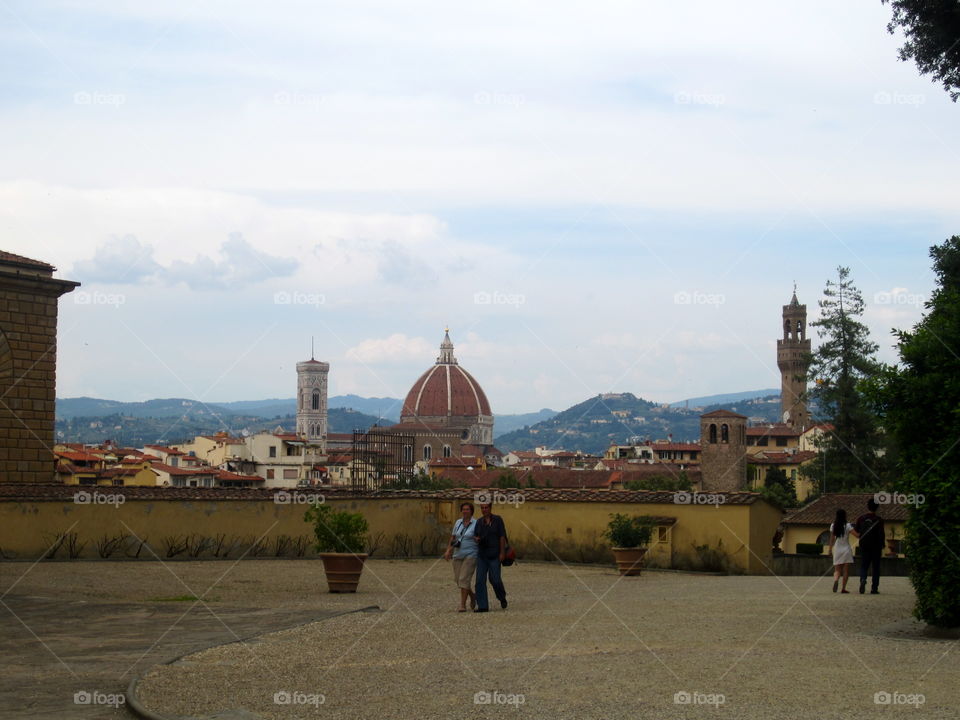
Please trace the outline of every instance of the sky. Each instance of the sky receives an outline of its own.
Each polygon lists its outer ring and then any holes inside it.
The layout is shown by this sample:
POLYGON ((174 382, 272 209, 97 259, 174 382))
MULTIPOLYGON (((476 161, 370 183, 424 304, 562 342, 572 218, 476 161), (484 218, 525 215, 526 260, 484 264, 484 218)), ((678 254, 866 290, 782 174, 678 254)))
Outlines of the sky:
POLYGON ((902 39, 886 32, 891 10, 876 0, 780 2, 491 2, 473 6, 447 2, 7 2, 0 8, 0 248, 51 263, 82 287, 60 300, 57 395, 133 400, 185 396, 210 402, 294 396, 296 362, 314 355, 330 363, 330 394, 401 397, 435 358, 448 325, 460 362, 483 386, 496 414, 561 409, 602 392, 628 392, 657 401, 780 386, 774 347, 794 284, 813 321, 826 281, 847 265, 868 306, 864 317, 885 361, 895 361, 891 330, 916 324, 933 285, 928 249, 960 231, 958 107, 939 86, 896 57, 902 39))

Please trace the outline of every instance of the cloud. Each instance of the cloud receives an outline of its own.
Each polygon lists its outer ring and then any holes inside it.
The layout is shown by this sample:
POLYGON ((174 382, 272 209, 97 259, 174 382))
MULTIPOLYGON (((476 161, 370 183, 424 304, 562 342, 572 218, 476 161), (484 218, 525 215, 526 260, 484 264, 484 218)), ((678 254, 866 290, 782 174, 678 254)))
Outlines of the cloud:
POLYGON ((164 270, 153 258, 153 247, 148 244, 141 244, 133 234, 113 238, 97 249, 92 259, 74 263, 73 274, 85 282, 100 282, 106 284, 119 284, 134 283, 155 276, 164 270))
POLYGON ((174 260, 167 268, 153 260, 153 246, 142 244, 132 235, 112 239, 97 249, 92 259, 77 261, 73 267, 73 273, 80 281, 107 284, 125 284, 148 280, 157 280, 169 285, 183 283, 195 290, 224 289, 292 275, 300 265, 295 259, 279 257, 256 249, 239 233, 232 233, 219 249, 220 261, 202 254, 192 261, 174 260))
POLYGON ((376 365, 396 363, 405 363, 416 360, 422 362, 425 367, 432 361, 438 353, 439 342, 435 345, 420 337, 409 337, 401 333, 395 333, 385 338, 376 338, 364 340, 357 345, 348 349, 346 355, 348 359, 376 365))
POLYGON ((221 261, 217 261, 205 256, 201 256, 191 262, 175 260, 165 274, 166 281, 172 284, 183 282, 193 289, 228 288, 241 286, 273 278, 280 278, 294 274, 299 265, 297 259, 274 256, 251 246, 240 233, 232 233, 220 248, 221 261))

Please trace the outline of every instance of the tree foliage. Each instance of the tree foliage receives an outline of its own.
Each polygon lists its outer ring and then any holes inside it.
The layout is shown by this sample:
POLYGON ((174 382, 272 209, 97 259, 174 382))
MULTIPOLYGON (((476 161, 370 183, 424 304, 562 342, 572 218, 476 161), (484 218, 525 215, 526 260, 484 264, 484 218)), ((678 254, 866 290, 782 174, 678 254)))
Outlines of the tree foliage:
POLYGON ((873 385, 885 425, 899 448, 897 489, 905 494, 923 497, 923 502, 914 508, 906 525, 905 551, 910 561, 911 575, 917 598, 915 615, 933 626, 960 627, 960 523, 956 520, 960 514, 960 413, 960 236, 954 236, 930 251, 938 285, 927 304, 925 317, 910 331, 897 331, 900 366, 887 368, 873 385))
POLYGON ((625 489, 630 490, 667 491, 688 491, 692 490, 692 485, 685 471, 680 471, 676 476, 662 475, 656 475, 639 479, 631 480, 624 484, 625 489))
POLYGON ((960 4, 955 0, 880 0, 885 4, 889 3, 893 11, 892 19, 887 28, 892 35, 900 28, 907 38, 899 51, 900 60, 913 60, 922 75, 930 75, 942 84, 955 103, 960 95, 960 4))
POLYGON ((809 396, 817 408, 818 420, 831 423, 833 430, 823 434, 818 442, 820 452, 825 454, 824 460, 805 469, 805 474, 822 481, 822 488, 827 492, 842 491, 854 486, 872 486, 878 488, 882 485, 881 441, 876 414, 864 390, 864 382, 876 376, 880 368, 874 356, 879 346, 869 340, 869 329, 859 320, 864 310, 864 302, 861 294, 850 278, 850 268, 839 267, 837 280, 827 280, 823 299, 819 301, 821 317, 810 325, 817 328, 820 344, 810 357, 809 378, 812 384, 809 396))
POLYGON ((783 509, 794 508, 799 505, 794 484, 783 470, 779 468, 769 467, 766 473, 763 487, 759 489, 760 494, 773 504, 783 509))

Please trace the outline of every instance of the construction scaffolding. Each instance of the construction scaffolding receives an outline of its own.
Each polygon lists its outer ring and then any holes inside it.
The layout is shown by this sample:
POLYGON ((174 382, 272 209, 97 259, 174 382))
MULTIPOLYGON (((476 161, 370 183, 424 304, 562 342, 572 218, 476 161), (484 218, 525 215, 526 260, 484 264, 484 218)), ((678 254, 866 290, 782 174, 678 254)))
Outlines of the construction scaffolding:
POLYGON ((385 486, 402 487, 414 476, 413 454, 414 436, 389 431, 375 426, 367 430, 354 430, 352 442, 353 468, 351 474, 353 490, 379 490, 385 486))

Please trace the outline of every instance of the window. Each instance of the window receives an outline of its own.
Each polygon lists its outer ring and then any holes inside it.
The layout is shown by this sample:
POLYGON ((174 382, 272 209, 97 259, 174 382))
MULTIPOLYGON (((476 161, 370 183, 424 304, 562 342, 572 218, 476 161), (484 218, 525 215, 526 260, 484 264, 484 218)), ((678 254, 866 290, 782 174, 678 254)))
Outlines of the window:
POLYGON ((413 462, 413 446, 409 445, 403 445, 403 460, 405 463, 409 463, 413 462))
POLYGON ((275 473, 274 469, 267 469, 266 472, 266 479, 274 479, 275 475, 275 473))
POLYGON ((785 437, 777 437, 776 440, 776 445, 779 447, 786 447, 787 445, 787 438, 785 437))
POLYGON ((769 440, 768 436, 764 436, 757 438, 757 445, 763 447, 769 446, 768 445, 769 440))
POLYGON ((443 458, 447 458, 451 457, 451 447, 448 445, 444 445, 443 448, 443 458))
POLYGON ((729 426, 725 423, 721 425, 721 443, 729 443, 729 426))
POLYGON ((179 458, 175 456, 172 456, 169 458, 170 462, 170 466, 175 467, 179 467, 179 458))
POLYGON ((797 470, 795 469, 791 469, 790 473, 790 477, 791 481, 795 483, 797 479, 797 470))
POLYGON ((816 542, 826 546, 828 546, 830 541, 830 536, 831 534, 829 530, 821 533, 817 538, 816 542))
POLYGON ((298 479, 298 470, 295 468, 290 468, 288 469, 283 469, 283 479, 288 480, 292 479, 294 480, 298 479))
POLYGON ((423 445, 423 459, 429 461, 432 456, 432 447, 429 445, 423 445))
POLYGON ((315 390, 312 395, 312 410, 320 410, 320 392, 315 390))
POLYGON ((269 457, 273 458, 277 457, 277 450, 276 446, 269 446, 269 457))
POLYGON ((663 526, 657 526, 657 543, 664 543, 668 541, 668 528, 663 526))
POLYGON ((296 450, 298 449, 296 447, 291 445, 287 445, 286 448, 286 455, 288 456, 292 456, 297 454, 296 450))
POLYGON ((715 424, 710 424, 709 429, 709 443, 714 444, 717 442, 717 428, 715 424))

